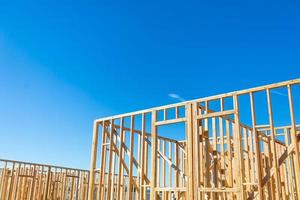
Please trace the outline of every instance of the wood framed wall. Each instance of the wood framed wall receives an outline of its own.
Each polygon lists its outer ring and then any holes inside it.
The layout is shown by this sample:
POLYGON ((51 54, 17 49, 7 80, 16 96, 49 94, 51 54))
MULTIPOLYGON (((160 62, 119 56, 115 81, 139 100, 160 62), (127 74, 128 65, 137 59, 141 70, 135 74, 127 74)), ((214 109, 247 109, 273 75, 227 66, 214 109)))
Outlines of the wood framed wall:
POLYGON ((300 199, 299 126, 300 102, 292 96, 300 96, 299 89, 300 79, 296 79, 273 84, 184 102, 108 117, 95 120, 92 147, 90 170, 89 200, 101 199, 137 199, 141 200, 168 199, 211 199, 215 200, 236 199, 240 200, 253 199, 300 199), (167 127, 173 124, 180 124, 184 126, 183 134, 185 138, 181 140, 172 139, 177 133, 170 131, 161 131, 161 127, 167 127), (99 179, 98 183, 94 182, 99 179))
MULTIPOLYGON (((89 170, 80 169, 49 165, 27 162, 3 159, 0 159, 0 200, 88 200, 88 190, 90 182, 89 170)), ((99 182, 99 172, 95 172, 94 181, 95 187, 94 185, 95 190, 98 190, 99 182)), ((128 185, 128 176, 124 176, 123 181, 128 185)), ((117 180, 117 176, 114 176, 115 180, 117 180)), ((124 191, 125 196, 128 191, 124 191)), ((103 176, 107 177, 108 173, 103 176)))
POLYGON ((3 200, 70 200, 86 200, 88 197, 89 171, 87 170, 69 168, 49 165, 9 160, 0 159, 0 199, 3 200))

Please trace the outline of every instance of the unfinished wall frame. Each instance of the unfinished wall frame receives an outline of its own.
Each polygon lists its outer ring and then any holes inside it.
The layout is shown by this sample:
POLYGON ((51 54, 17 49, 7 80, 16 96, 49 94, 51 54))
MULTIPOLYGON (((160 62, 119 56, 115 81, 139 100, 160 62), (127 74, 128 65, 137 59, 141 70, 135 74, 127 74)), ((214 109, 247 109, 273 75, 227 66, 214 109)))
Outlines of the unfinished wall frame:
POLYGON ((57 166, 10 160, 0 159, 0 199, 3 200, 87 200, 88 196, 89 174, 88 170, 77 169, 57 166))
MULTIPOLYGON (((99 199, 137 199, 141 200, 150 199, 216 199, 220 200, 229 199, 245 200, 250 199, 292 199, 296 200, 300 198, 299 128, 295 114, 295 103, 299 107, 300 102, 293 99, 294 88, 300 84, 300 78, 274 84, 183 102, 95 120, 91 158, 90 171, 89 200, 99 199), (161 134, 158 127, 179 123, 184 124, 185 128, 183 132, 185 139, 180 141, 170 138, 172 132, 161 134), (274 104, 272 100, 277 100, 276 94, 283 98, 278 104, 274 104), (277 88, 286 92, 276 92, 277 88), (95 182, 97 172, 99 181, 95 182)), ((297 117, 300 113, 298 108, 297 117)))

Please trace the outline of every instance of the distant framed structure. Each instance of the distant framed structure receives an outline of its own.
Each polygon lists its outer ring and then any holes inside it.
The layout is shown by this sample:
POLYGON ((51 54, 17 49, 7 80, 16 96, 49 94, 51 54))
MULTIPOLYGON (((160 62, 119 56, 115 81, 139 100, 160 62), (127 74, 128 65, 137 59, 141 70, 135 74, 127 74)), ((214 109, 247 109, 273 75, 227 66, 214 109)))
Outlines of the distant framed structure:
POLYGON ((67 200, 87 200, 88 196, 89 174, 88 170, 79 169, 50 165, 4 159, 0 159, 0 200, 67 200))
POLYGON ((204 199, 236 199, 240 200, 253 199, 259 200, 264 199, 300 199, 299 132, 300 100, 296 101, 294 96, 300 96, 300 79, 292 80, 239 91, 138 111, 94 120, 93 140, 91 153, 90 172, 89 200, 116 199, 138 200, 171 199, 204 199), (181 135, 183 139, 174 139, 181 135))

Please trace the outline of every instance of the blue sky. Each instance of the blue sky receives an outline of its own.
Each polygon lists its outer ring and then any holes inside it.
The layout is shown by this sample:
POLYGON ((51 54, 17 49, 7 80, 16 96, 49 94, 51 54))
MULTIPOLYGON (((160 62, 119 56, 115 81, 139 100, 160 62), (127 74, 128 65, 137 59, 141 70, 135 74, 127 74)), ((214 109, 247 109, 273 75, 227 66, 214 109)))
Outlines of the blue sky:
POLYGON ((92 122, 96 118, 170 103, 179 102, 167 94, 177 94, 187 100, 299 77, 300 71, 300 4, 298 0, 286 1, 173 1, 80 1, 1 1, 0 9, 0 157, 11 159, 24 160, 87 168, 89 164, 92 129, 92 122))

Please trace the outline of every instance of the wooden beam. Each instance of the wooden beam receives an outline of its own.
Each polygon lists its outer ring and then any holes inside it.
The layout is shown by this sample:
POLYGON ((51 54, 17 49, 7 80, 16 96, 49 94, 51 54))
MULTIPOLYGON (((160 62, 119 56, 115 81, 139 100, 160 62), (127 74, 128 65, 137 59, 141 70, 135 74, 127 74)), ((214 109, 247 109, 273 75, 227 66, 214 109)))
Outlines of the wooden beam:
POLYGON ((156 168, 157 170, 157 152, 158 148, 157 143, 157 127, 155 124, 155 123, 157 119, 157 113, 154 109, 154 111, 152 111, 152 117, 151 136, 151 145, 152 143, 151 150, 151 166, 152 164, 151 173, 151 177, 150 190, 151 188, 150 195, 150 200, 156 200, 156 189, 157 173, 156 168))
POLYGON ((90 175, 89 180, 91 181, 89 187, 88 198, 90 199, 94 199, 94 184, 95 176, 96 160, 97 156, 98 138, 98 124, 95 120, 93 130, 92 152, 91 155, 90 171, 90 175))

